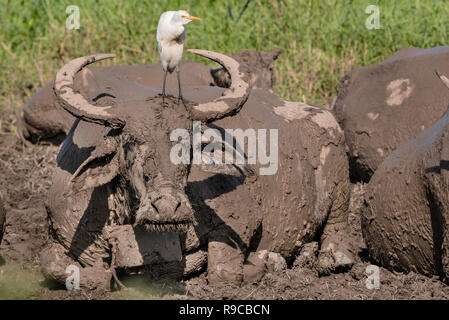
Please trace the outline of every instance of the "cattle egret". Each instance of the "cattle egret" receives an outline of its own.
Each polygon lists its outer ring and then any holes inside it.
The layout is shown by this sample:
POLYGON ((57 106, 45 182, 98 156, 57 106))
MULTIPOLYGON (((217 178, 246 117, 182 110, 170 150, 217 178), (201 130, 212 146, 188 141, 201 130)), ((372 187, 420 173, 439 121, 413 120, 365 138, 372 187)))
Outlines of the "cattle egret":
POLYGON ((171 73, 176 69, 178 84, 178 104, 180 99, 184 102, 182 95, 180 80, 180 73, 179 64, 182 58, 183 51, 185 40, 185 26, 193 20, 199 21, 201 18, 194 17, 184 10, 177 11, 168 11, 163 13, 160 17, 157 29, 157 38, 158 50, 164 73, 162 95, 162 103, 164 103, 165 93, 165 88, 167 72, 171 73))

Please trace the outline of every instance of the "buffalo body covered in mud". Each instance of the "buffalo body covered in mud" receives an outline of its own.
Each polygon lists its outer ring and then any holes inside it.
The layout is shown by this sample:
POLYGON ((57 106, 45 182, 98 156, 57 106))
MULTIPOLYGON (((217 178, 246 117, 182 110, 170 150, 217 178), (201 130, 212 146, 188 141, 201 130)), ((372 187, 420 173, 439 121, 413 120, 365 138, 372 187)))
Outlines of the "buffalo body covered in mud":
MULTIPOLYGON (((200 271, 207 265, 209 282, 230 281, 237 284, 255 279, 268 270, 278 269, 297 255, 305 243, 319 239, 321 244, 318 268, 325 273, 350 266, 352 262, 347 235, 347 211, 349 196, 348 167, 343 132, 330 112, 317 106, 283 100, 268 89, 251 89, 253 82, 244 65, 225 55, 199 50, 193 52, 220 62, 230 76, 229 88, 192 84, 182 86, 186 107, 169 97, 163 106, 157 89, 143 85, 122 75, 117 70, 91 71, 84 66, 110 56, 98 55, 76 59, 61 69, 54 83, 56 103, 45 110, 63 107, 66 119, 76 118, 59 152, 48 204, 52 240, 40 257, 46 275, 65 282, 65 268, 72 263, 81 266, 81 286, 107 288, 116 268, 131 271, 146 266, 161 273, 172 273, 185 277, 200 271), (228 130, 263 133, 268 141, 270 156, 259 151, 257 156, 274 159, 276 169, 269 174, 260 174, 272 166, 266 162, 224 163, 214 162, 215 156, 224 156, 221 146, 200 154, 204 157, 200 163, 190 163, 196 148, 188 145, 188 162, 174 164, 170 157, 172 149, 180 143, 171 134, 179 128, 194 138, 203 131, 203 144, 211 141, 206 132, 225 137, 228 130), (276 140, 267 139, 266 132, 276 129, 276 140), (195 120, 201 124, 200 129, 195 129, 195 120)), ((26 123, 26 132, 48 132, 45 120, 35 116, 31 125, 29 115, 38 115, 43 104, 29 104, 22 112, 22 123, 26 123)), ((247 137, 231 143, 236 155, 243 150, 245 160, 252 157, 249 151, 254 141, 247 137)))
MULTIPOLYGON (((372 177, 366 188, 365 199, 365 205, 362 218, 362 231, 370 253, 376 262, 383 266, 396 270, 408 272, 412 271, 421 273, 429 276, 438 275, 442 278, 447 280, 449 273, 449 242, 447 224, 449 211, 448 174, 448 168, 449 150, 448 146, 449 126, 449 110, 441 118, 414 138, 404 143, 391 154, 379 167, 372 177)), ((449 88, 449 80, 444 76, 440 77, 449 88)))
POLYGON ((341 79, 339 93, 334 106, 334 111, 338 121, 345 133, 345 138, 348 146, 351 166, 351 174, 355 179, 367 182, 380 164, 398 147, 437 121, 445 112, 449 95, 434 73, 435 69, 445 73, 449 73, 449 47, 437 47, 432 49, 407 48, 401 50, 381 63, 353 70, 341 79))

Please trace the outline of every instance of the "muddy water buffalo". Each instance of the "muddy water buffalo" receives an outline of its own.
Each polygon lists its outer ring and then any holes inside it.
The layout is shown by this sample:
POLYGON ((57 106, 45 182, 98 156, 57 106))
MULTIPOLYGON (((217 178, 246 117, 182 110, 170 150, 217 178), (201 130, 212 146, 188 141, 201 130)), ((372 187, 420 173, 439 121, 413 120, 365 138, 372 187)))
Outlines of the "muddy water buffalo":
POLYGON ((345 133, 346 142, 348 146, 351 164, 351 174, 357 179, 368 181, 379 165, 398 147, 431 125, 440 118, 446 109, 449 94, 434 75, 434 69, 444 73, 449 73, 449 47, 437 47, 429 49, 409 48, 401 50, 381 63, 360 68, 350 72, 341 79, 340 89, 334 108, 337 119, 345 133))
MULTIPOLYGON (((414 138, 401 145, 382 163, 372 177, 366 189, 365 199, 366 205, 363 211, 362 226, 363 234, 369 250, 372 256, 379 264, 392 269, 408 272, 413 271, 428 275, 438 275, 447 281, 449 274, 449 234, 447 230, 449 214, 448 172, 449 147, 448 143, 449 131, 449 108, 441 118, 414 138)), ((440 77, 449 88, 449 81, 445 76, 440 77)), ((440 82, 439 86, 444 87, 440 82)))
MULTIPOLYGON (((57 159, 57 165, 48 202, 48 207, 53 240, 41 256, 45 273, 58 280, 63 280, 66 262, 62 257, 65 251, 85 268, 81 273, 81 284, 90 287, 108 287, 107 265, 116 266, 116 254, 127 255, 127 249, 113 246, 122 238, 123 232, 130 232, 136 239, 131 247, 140 250, 137 259, 141 258, 145 263, 160 256, 166 260, 181 260, 180 248, 170 231, 181 231, 186 229, 195 221, 191 205, 185 193, 190 166, 184 163, 174 164, 170 162, 170 151, 174 143, 170 139, 170 132, 180 128, 192 132, 192 120, 207 121, 219 119, 239 111, 248 97, 250 89, 236 61, 224 55, 205 51, 194 51, 222 64, 232 76, 232 85, 216 99, 193 105, 188 111, 184 106, 173 103, 162 105, 155 90, 124 79, 111 79, 104 84, 103 92, 95 100, 96 106, 75 91, 73 81, 75 74, 88 64, 111 57, 113 55, 97 55, 75 59, 59 71, 54 83, 54 90, 59 104, 77 119, 62 146, 57 159), (142 229, 147 232, 155 231, 166 232, 154 241, 141 240, 142 229), (137 230, 114 228, 131 223, 137 230), (158 239, 164 239, 162 247, 158 252, 158 239)), ((250 225, 247 229, 241 234, 251 233, 250 225)), ((258 219, 248 219, 255 224, 258 219)), ((247 214, 257 212, 255 208, 247 214)))
MULTIPOLYGON (((245 66, 224 55, 195 51, 222 63, 231 76, 231 88, 203 86, 184 86, 183 95, 190 102, 187 109, 170 99, 168 105, 162 106, 158 90, 137 83, 119 75, 97 76, 83 70, 79 71, 80 87, 90 89, 91 95, 74 92, 74 75, 88 63, 99 60, 94 57, 78 59, 61 69, 55 82, 55 93, 61 106, 77 118, 61 148, 48 203, 53 240, 40 257, 45 273, 61 282, 66 278, 65 269, 69 264, 80 264, 81 268, 81 284, 88 287, 106 287, 116 267, 130 269, 144 265, 154 267, 162 262, 166 271, 176 269, 184 276, 199 270, 207 263, 209 282, 228 281, 239 283, 271 268, 277 260, 271 250, 291 261, 306 243, 317 239, 321 242, 320 270, 327 272, 351 266, 352 260, 347 239, 347 211, 349 191, 348 168, 343 133, 331 113, 322 108, 302 103, 285 101, 266 89, 251 89, 245 66), (277 170, 271 175, 259 175, 267 164, 242 165, 175 165, 170 160, 170 151, 176 143, 170 139, 171 131, 181 128, 192 134, 192 122, 195 118, 203 123, 203 130, 214 129, 220 134, 229 129, 254 130, 278 129, 278 141, 274 149, 278 156, 277 170)), ((250 139, 245 139, 239 149, 249 150, 250 139)))

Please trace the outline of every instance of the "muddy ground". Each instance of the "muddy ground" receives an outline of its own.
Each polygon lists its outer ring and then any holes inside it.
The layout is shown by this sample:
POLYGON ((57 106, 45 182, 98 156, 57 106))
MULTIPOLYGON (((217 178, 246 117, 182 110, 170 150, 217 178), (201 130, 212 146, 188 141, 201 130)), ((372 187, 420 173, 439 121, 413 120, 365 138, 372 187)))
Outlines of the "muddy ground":
POLYGON ((414 273, 406 274, 392 272, 380 267, 380 289, 370 290, 366 288, 366 267, 371 263, 364 247, 360 229, 359 209, 364 185, 354 184, 349 215, 354 248, 358 253, 357 261, 351 270, 342 273, 319 277, 313 266, 313 259, 300 258, 287 270, 278 274, 267 274, 259 284, 249 284, 242 287, 208 285, 204 274, 186 281, 178 282, 171 280, 154 280, 145 275, 121 278, 128 288, 108 293, 102 292, 66 291, 65 287, 45 279, 39 270, 38 255, 47 238, 48 225, 46 220, 45 199, 51 183, 52 168, 54 168, 58 147, 46 144, 32 145, 23 144, 16 134, 15 116, 10 112, 2 112, 0 116, 0 195, 4 200, 7 213, 6 230, 0 249, 0 299, 449 299, 449 287, 435 278, 428 278, 414 273))

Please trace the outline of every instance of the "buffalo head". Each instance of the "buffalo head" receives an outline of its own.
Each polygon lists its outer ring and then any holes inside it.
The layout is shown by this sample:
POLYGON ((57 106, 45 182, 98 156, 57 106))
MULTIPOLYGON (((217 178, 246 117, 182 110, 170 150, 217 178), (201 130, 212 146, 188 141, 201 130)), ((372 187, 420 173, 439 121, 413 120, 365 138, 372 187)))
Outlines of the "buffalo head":
POLYGON ((110 87, 110 92, 104 92, 100 95, 105 98, 101 104, 90 102, 74 88, 74 76, 87 65, 105 59, 115 57, 111 54, 101 54, 78 58, 65 65, 57 74, 54 85, 54 91, 61 106, 67 111, 79 119, 109 128, 98 142, 88 158, 78 168, 71 178, 70 188, 74 192, 106 185, 117 177, 128 194, 132 223, 145 226, 149 230, 184 230, 193 220, 193 212, 185 192, 190 164, 175 164, 170 161, 170 150, 175 143, 170 138, 170 131, 179 128, 186 129, 192 134, 192 120, 207 122, 222 118, 237 113, 246 101, 250 91, 250 87, 237 61, 225 55, 203 50, 190 50, 190 52, 209 58, 221 64, 231 75, 232 85, 223 92, 222 96, 210 102, 199 104, 190 103, 186 107, 173 101, 163 106, 156 90, 140 86, 125 79, 118 89, 110 87), (146 97, 130 94, 132 90, 149 92, 146 97))

